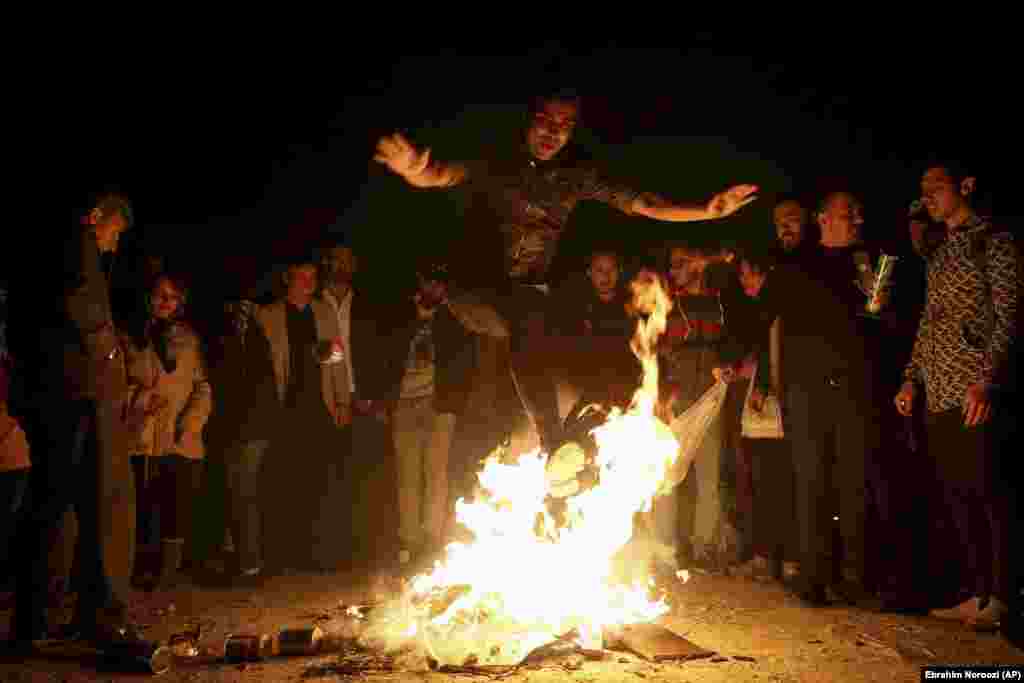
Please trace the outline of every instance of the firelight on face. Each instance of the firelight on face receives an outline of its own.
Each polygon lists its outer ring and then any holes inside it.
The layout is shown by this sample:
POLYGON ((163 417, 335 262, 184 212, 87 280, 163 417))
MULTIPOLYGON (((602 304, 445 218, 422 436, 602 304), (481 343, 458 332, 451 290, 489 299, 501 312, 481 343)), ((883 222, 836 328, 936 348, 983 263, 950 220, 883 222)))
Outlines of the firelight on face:
POLYGON ((317 285, 317 271, 315 266, 311 265, 304 265, 291 268, 288 273, 288 290, 290 294, 301 296, 312 296, 316 289, 317 285))
POLYGON ((535 114, 527 133, 527 142, 531 155, 538 160, 546 161, 551 159, 561 151, 570 140, 575 126, 578 113, 578 106, 572 102, 550 101, 542 104, 535 114))
POLYGON ((168 320, 174 317, 178 312, 182 304, 183 298, 182 293, 176 289, 172 283, 166 278, 161 278, 156 284, 153 290, 151 298, 151 304, 153 315, 156 319, 168 320))

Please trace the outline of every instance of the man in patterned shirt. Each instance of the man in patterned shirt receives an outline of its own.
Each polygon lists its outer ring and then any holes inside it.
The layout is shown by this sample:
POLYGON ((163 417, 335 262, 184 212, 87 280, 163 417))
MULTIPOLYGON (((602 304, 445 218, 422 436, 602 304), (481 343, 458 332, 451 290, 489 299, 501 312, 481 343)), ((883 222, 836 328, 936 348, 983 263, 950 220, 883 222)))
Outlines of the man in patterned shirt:
POLYGON ((1007 380, 1007 368, 1016 335, 1017 306, 1020 284, 1019 253, 1011 233, 976 215, 969 201, 977 181, 954 164, 930 165, 921 179, 922 199, 931 219, 947 226, 948 239, 935 250, 928 262, 926 304, 921 316, 912 355, 904 374, 905 382, 895 399, 897 410, 908 417, 913 411, 918 385, 924 385, 927 410, 926 423, 929 448, 968 563, 968 571, 975 581, 970 598, 950 609, 933 610, 932 616, 963 621, 978 628, 995 628, 1006 614, 1011 587, 1008 572, 1008 543, 1009 497, 998 488, 997 462, 999 454, 992 441, 991 422, 999 385, 1007 380))
POLYGON ((684 222, 725 218, 752 200, 756 187, 742 184, 716 195, 703 205, 681 205, 652 194, 642 194, 609 183, 593 166, 576 159, 569 145, 579 114, 579 97, 559 94, 537 98, 532 105, 524 143, 518 153, 479 164, 445 163, 431 159, 430 150, 417 150, 399 132, 380 139, 374 158, 416 188, 450 188, 466 184, 472 195, 474 232, 487 231, 502 238, 502 276, 489 299, 507 321, 511 338, 512 370, 519 395, 545 449, 552 453, 562 439, 556 395, 545 354, 548 316, 547 275, 559 241, 573 209, 580 200, 593 199, 604 202, 629 215, 638 215, 658 220, 684 222))

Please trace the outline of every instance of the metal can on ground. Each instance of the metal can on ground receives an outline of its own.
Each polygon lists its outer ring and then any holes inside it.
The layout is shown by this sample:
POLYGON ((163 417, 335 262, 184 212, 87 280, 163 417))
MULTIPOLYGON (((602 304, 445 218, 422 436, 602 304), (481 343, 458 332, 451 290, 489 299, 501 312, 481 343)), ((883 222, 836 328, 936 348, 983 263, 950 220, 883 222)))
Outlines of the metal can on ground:
POLYGON ((258 661, 273 655, 273 640, 268 634, 230 634, 225 642, 224 655, 225 660, 232 662, 258 661))
POLYGON ((293 628, 281 630, 278 636, 279 654, 284 655, 310 655, 315 654, 319 651, 324 632, 317 626, 311 627, 293 628))
POLYGON ((107 644, 102 647, 99 658, 99 666, 100 670, 124 673, 145 673, 157 675, 167 672, 171 668, 173 656, 170 648, 160 644, 147 641, 125 641, 107 644))

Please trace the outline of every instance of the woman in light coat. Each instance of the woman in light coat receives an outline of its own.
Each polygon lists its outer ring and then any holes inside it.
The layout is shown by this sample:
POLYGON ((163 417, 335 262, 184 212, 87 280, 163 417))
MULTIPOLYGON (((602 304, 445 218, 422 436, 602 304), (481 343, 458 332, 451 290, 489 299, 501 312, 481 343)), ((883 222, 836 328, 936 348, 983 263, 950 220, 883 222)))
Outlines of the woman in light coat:
POLYGON ((212 408, 212 393, 200 340, 192 328, 182 320, 187 291, 184 281, 176 276, 164 274, 156 278, 150 295, 148 317, 125 343, 129 380, 134 390, 134 401, 145 409, 146 417, 140 430, 134 436, 133 459, 141 501, 139 508, 143 523, 139 527, 146 536, 139 545, 153 550, 159 533, 160 580, 165 586, 178 582, 183 562, 185 541, 191 530, 193 509, 198 492, 205 453, 203 431, 212 408))

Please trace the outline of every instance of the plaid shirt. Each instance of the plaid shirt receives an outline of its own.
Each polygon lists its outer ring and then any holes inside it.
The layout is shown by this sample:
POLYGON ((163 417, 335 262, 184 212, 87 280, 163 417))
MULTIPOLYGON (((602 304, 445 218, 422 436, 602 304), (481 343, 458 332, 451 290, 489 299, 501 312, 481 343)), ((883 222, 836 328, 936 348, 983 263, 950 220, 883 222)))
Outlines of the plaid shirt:
POLYGON ((1020 285, 1019 255, 1011 233, 994 231, 986 220, 976 216, 949 234, 948 239, 935 250, 928 263, 926 303, 920 319, 911 360, 904 372, 906 380, 924 383, 929 412, 941 412, 959 407, 969 386, 980 383, 990 385, 999 382, 1007 363, 1011 343, 1016 335, 1017 303, 1020 285), (980 259, 975 249, 986 250, 980 259))

